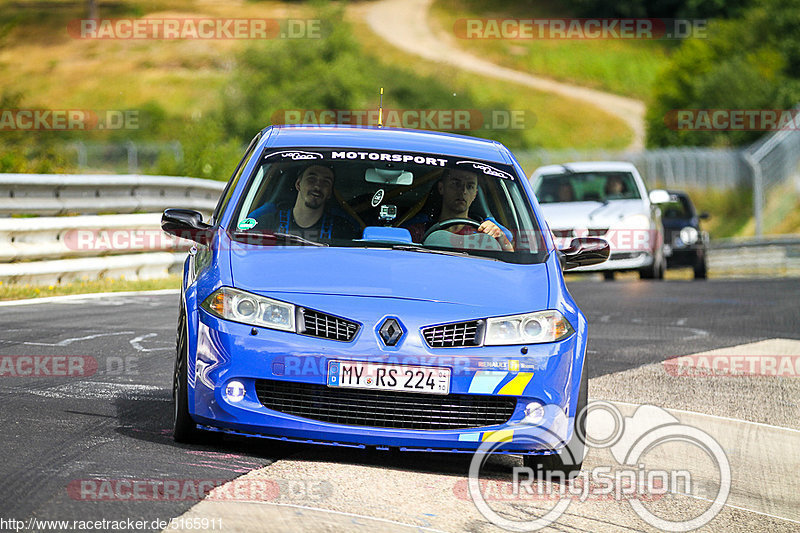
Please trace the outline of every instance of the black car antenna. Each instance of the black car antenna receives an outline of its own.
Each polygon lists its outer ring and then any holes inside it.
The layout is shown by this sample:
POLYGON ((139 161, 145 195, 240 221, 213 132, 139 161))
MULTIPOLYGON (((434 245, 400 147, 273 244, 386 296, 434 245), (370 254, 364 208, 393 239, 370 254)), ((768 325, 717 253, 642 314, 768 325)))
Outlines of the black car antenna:
POLYGON ((381 86, 380 91, 379 109, 378 122, 378 128, 383 127, 382 120, 382 98, 384 89, 381 86))

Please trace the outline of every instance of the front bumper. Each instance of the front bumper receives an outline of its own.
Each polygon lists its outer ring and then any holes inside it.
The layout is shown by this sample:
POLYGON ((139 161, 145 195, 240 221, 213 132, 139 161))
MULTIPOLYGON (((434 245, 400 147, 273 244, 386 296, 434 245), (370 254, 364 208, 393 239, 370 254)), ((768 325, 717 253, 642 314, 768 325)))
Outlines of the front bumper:
POLYGON ((579 315, 575 333, 561 342, 529 346, 526 354, 522 354, 519 346, 481 347, 429 349, 423 342, 414 342, 411 327, 406 344, 398 350, 377 349, 365 326, 352 342, 340 342, 259 328, 249 326, 219 319, 200 310, 194 364, 190 363, 189 390, 190 411, 196 422, 205 428, 290 441, 346 446, 456 452, 474 452, 484 441, 503 442, 496 451, 510 453, 547 453, 562 447, 572 436, 574 413, 585 348, 586 321, 579 315), (451 368, 450 394, 499 395, 514 398, 516 405, 508 421, 498 425, 449 430, 415 430, 336 424, 267 409, 259 400, 256 390, 257 380, 272 380, 326 385, 328 361, 342 359, 451 368), (523 423, 525 406, 532 400, 545 405, 544 416, 535 425, 523 423), (226 384, 235 379, 245 385, 245 396, 234 404, 225 395, 226 384))

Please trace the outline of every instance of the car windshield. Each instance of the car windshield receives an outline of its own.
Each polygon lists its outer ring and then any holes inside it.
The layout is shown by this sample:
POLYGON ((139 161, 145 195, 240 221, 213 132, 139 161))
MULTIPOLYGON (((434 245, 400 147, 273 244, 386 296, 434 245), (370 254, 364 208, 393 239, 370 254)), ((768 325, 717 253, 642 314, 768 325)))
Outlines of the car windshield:
POLYGON ((268 245, 303 245, 382 248, 454 255, 467 255, 518 263, 544 262, 547 252, 525 191, 511 166, 438 154, 412 153, 377 150, 299 148, 266 152, 253 172, 237 206, 228 230, 236 240, 268 245))
POLYGON ((662 213, 662 217, 668 219, 689 219, 693 217, 693 210, 688 198, 680 195, 670 194, 670 202, 662 204, 660 206, 662 213))
POLYGON ((538 182, 535 192, 540 203, 554 203, 592 201, 604 202, 608 200, 627 199, 640 199, 641 197, 633 175, 629 172, 620 172, 572 172, 543 175, 538 182))

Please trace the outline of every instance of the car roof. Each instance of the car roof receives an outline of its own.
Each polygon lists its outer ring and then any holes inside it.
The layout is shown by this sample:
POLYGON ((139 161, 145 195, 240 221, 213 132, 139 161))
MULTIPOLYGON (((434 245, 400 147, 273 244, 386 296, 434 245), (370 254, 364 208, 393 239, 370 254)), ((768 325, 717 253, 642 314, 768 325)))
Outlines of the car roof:
POLYGON ((283 125, 267 127, 264 131, 264 136, 269 138, 264 146, 272 148, 295 147, 319 147, 386 150, 431 153, 439 153, 450 156, 471 158, 506 164, 511 163, 508 150, 499 142, 460 135, 429 131, 359 126, 333 125, 283 125))
POLYGON ((550 173, 557 174, 565 173, 564 165, 575 172, 587 172, 596 171, 600 172, 607 171, 622 171, 635 172, 636 168, 632 163, 624 161, 583 161, 581 162, 572 162, 556 165, 548 165, 537 168, 535 172, 537 175, 550 173))

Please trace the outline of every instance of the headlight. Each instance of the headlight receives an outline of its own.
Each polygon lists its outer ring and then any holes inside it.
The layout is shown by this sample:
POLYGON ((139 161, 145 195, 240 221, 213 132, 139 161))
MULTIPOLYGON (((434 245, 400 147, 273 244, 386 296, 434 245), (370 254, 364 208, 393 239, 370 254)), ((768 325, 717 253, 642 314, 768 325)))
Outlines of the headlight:
POLYGON ((256 326, 295 332, 295 306, 290 304, 228 287, 222 287, 210 295, 201 305, 203 309, 220 318, 256 326))
POLYGON ((548 310, 539 312, 487 319, 485 345, 505 345, 554 342, 564 339, 574 332, 572 326, 560 312, 555 310, 548 310))
POLYGON ((649 229, 651 223, 649 217, 643 214, 635 214, 623 218, 618 227, 629 229, 649 229))
POLYGON ((698 239, 699 235, 697 230, 694 227, 688 226, 681 229, 679 236, 682 242, 686 244, 691 244, 695 243, 698 239))

